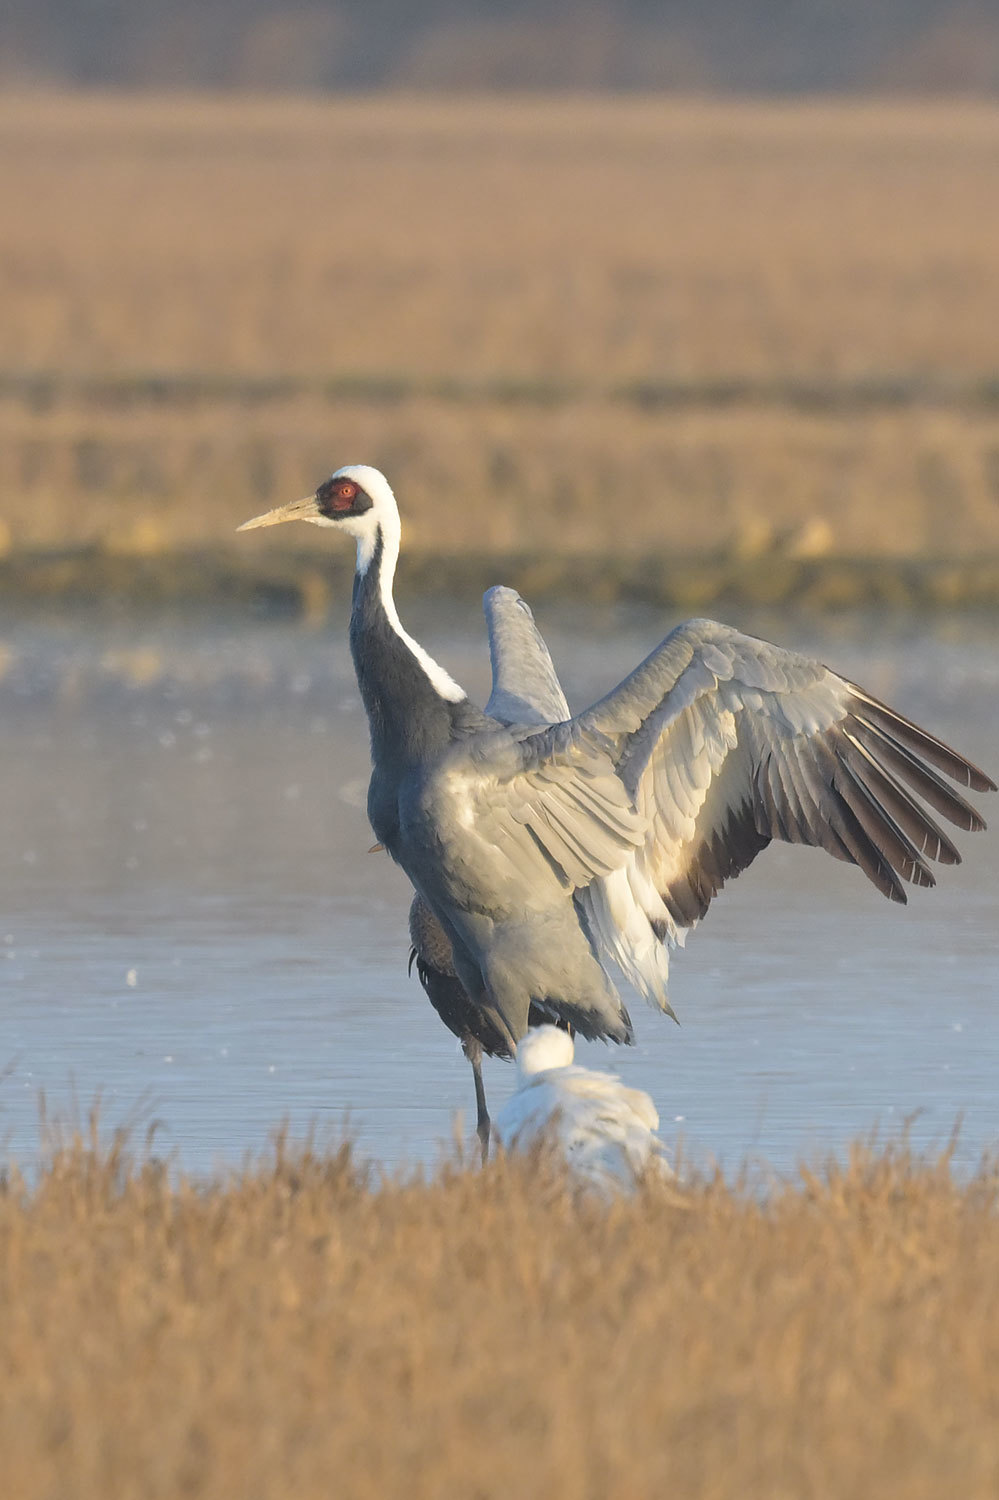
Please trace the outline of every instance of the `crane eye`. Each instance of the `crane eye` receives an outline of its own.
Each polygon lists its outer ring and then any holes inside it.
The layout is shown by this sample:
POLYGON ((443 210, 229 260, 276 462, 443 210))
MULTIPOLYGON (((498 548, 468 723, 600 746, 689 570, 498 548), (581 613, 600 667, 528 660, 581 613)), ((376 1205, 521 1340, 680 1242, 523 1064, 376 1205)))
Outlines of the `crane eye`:
POLYGON ((358 488, 353 481, 343 481, 338 484, 334 493, 333 502, 334 509, 345 510, 352 506, 357 496, 358 488))

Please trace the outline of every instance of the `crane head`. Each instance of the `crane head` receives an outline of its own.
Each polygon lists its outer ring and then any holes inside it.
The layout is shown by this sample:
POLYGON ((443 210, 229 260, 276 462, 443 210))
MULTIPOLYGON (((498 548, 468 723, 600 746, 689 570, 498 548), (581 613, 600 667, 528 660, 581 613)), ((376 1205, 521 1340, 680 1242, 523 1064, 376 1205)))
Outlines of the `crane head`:
POLYGON ((394 497, 386 479, 378 470, 365 465, 349 465, 339 469, 320 485, 314 494, 285 504, 245 522, 236 529, 241 531, 298 520, 310 522, 319 526, 340 527, 353 535, 368 527, 363 518, 373 512, 396 512, 394 497))

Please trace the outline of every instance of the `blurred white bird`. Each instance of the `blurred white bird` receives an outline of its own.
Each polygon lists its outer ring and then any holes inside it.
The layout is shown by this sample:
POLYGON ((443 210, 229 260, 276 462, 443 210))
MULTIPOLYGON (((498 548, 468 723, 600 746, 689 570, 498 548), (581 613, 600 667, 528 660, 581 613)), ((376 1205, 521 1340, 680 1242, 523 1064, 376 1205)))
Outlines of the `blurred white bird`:
POLYGON ((625 1086, 617 1076, 574 1065, 574 1043, 568 1032, 546 1024, 531 1030, 518 1044, 516 1056, 519 1085, 494 1122, 505 1149, 526 1151, 545 1143, 557 1150, 578 1182, 606 1194, 632 1190, 645 1172, 671 1177, 663 1143, 656 1134, 660 1118, 648 1093, 625 1086))

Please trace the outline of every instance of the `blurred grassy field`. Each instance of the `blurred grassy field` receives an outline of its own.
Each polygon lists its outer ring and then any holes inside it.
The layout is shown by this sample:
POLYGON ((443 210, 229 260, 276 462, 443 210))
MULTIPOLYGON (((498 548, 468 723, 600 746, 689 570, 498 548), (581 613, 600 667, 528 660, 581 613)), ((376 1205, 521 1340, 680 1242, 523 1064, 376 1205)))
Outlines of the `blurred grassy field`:
POLYGON ((961 1186, 946 1164, 857 1147, 849 1163, 755 1191, 717 1181, 649 1188, 608 1209, 576 1200, 544 1164, 495 1161, 484 1172, 445 1166, 429 1181, 370 1182, 349 1156, 279 1149, 275 1161, 212 1184, 171 1183, 164 1171, 82 1143, 56 1150, 32 1186, 9 1174, 0 1197, 0 1365, 5 1375, 0 1430, 5 1492, 21 1500, 204 1497, 505 1500, 661 1500, 770 1500, 890 1495, 898 1500, 991 1499, 999 1483, 998 1181, 993 1166, 961 1186))
MULTIPOLYGON (((0 108, 0 254, 0 540, 11 550, 88 546, 145 556, 229 544, 237 520, 307 489, 340 461, 371 461, 389 471, 405 510, 409 544, 416 552, 644 556, 694 554, 968 558, 999 554, 999 111, 987 105, 719 104, 638 100, 509 102, 357 99, 328 102, 4 96, 0 108)), ((281 534, 246 548, 302 545, 281 534)))

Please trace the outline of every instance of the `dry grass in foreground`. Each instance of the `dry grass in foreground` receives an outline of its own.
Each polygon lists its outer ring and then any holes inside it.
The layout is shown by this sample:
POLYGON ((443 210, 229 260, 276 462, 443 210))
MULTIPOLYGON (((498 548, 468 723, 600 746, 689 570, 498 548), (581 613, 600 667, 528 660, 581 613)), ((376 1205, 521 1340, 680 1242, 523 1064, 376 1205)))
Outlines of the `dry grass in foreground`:
POLYGON ((639 1500, 643 1497, 994 1497, 999 1483, 999 1174, 987 1167, 968 1185, 955 1183, 946 1160, 918 1163, 902 1149, 854 1151, 849 1164, 756 1194, 715 1181, 649 1190, 608 1210, 575 1200, 544 1165, 495 1161, 485 1172, 445 1166, 430 1180, 371 1184, 346 1150, 329 1156, 278 1149, 275 1160, 211 1185, 171 1184, 163 1170, 80 1144, 57 1151, 32 1187, 13 1176, 0 1196, 1 1364, 0 1438, 5 1492, 22 1500, 132 1496, 318 1497, 639 1500))

